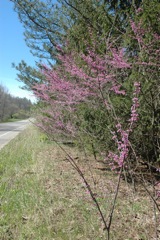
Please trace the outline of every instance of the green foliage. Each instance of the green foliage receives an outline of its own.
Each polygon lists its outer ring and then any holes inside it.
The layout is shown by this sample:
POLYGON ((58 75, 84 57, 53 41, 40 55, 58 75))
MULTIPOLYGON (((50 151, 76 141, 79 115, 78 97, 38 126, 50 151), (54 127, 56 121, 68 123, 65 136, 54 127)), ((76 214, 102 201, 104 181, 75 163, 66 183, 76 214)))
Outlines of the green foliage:
POLYGON ((59 18, 57 18, 56 11, 57 6, 52 3, 52 0, 46 1, 48 2, 37 0, 39 1, 35 0, 30 1, 26 0, 23 1, 19 0, 11 0, 14 4, 15 11, 17 12, 20 20, 23 24, 25 28, 25 39, 28 46, 32 49, 32 53, 37 56, 41 58, 47 58, 45 59, 51 58, 54 52, 55 42, 56 41, 60 41, 63 35, 63 32, 59 23, 59 18))
POLYGON ((40 70, 41 68, 40 64, 37 64, 37 67, 35 68, 27 65, 23 59, 21 62, 17 67, 13 62, 12 66, 18 71, 19 71, 19 74, 17 74, 18 80, 22 81, 24 84, 25 85, 21 88, 31 91, 33 90, 33 85, 38 83, 42 83, 45 79, 43 75, 40 70))
POLYGON ((21 98, 10 95, 8 91, 4 86, 0 85, 0 121, 8 121, 8 119, 18 118, 16 119, 23 118, 27 118, 29 115, 29 111, 32 105, 31 101, 26 98, 21 98))
POLYGON ((26 111, 22 110, 20 110, 20 111, 12 115, 12 118, 17 119, 25 119, 30 117, 30 113, 26 111))
MULTIPOLYGON (((104 108, 102 102, 97 102, 95 98, 91 104, 80 104, 77 109, 73 118, 64 110, 64 122, 71 121, 78 130, 78 136, 82 139, 86 148, 98 152, 107 152, 110 150, 115 150, 115 145, 112 139, 112 131, 115 131, 116 118, 119 118, 125 130, 127 128, 132 102, 133 84, 136 80, 141 83, 139 121, 136 125, 134 131, 131 135, 131 148, 138 157, 145 161, 155 163, 159 157, 160 153, 160 149, 159 136, 160 132, 159 125, 160 114, 159 95, 159 66, 157 65, 159 61, 159 40, 155 41, 155 34, 159 34, 160 30, 159 18, 160 6, 159 0, 127 1, 113 0, 115 1, 103 1, 89 0, 85 1, 73 0, 59 0, 57 4, 53 4, 51 0, 46 3, 43 1, 30 1, 12 0, 15 5, 15 9, 18 13, 19 17, 25 28, 26 41, 36 56, 40 58, 45 58, 51 67, 61 65, 61 62, 56 60, 58 52, 56 46, 60 45, 65 52, 74 52, 87 54, 87 47, 94 48, 97 53, 103 57, 106 53, 109 42, 115 49, 122 48, 125 50, 126 56, 132 65, 131 69, 125 71, 118 69, 114 72, 119 82, 127 92, 127 96, 116 96, 106 90, 105 95, 113 105, 112 111, 104 108), (131 20, 134 22, 136 27, 140 27, 143 31, 138 34, 142 37, 143 45, 136 37, 131 25, 131 20), (138 61, 142 63, 144 62, 149 65, 138 64, 138 61)), ((45 78, 41 71, 41 63, 37 64, 37 69, 26 65, 23 60, 16 68, 19 72, 18 78, 25 83, 26 88, 31 89, 34 83, 45 83, 45 78)), ((41 105, 39 102, 37 108, 49 107, 46 103, 41 105)), ((77 64, 83 66, 84 63, 77 57, 77 64)), ((130 159, 134 162, 135 156, 131 153, 130 159)), ((74 76, 70 80, 75 81, 74 76)))

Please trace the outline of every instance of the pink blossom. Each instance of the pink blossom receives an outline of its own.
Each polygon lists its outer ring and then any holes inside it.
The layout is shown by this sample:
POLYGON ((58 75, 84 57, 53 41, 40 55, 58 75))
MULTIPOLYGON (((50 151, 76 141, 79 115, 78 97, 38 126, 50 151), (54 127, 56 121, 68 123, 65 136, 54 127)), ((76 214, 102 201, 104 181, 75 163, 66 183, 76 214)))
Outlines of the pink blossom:
POLYGON ((118 152, 117 154, 110 152, 109 153, 107 159, 112 159, 113 162, 115 162, 115 164, 112 164, 112 169, 121 168, 125 163, 126 158, 127 160, 130 145, 129 142, 129 133, 132 132, 133 124, 138 121, 138 117, 137 108, 139 107, 138 96, 139 92, 140 94, 140 84, 139 82, 135 82, 134 85, 135 89, 133 93, 132 103, 133 102, 131 109, 131 116, 129 120, 130 124, 129 128, 126 130, 122 130, 122 126, 120 122, 118 122, 116 126, 117 130, 117 134, 120 134, 120 140, 118 140, 118 138, 115 132, 113 132, 113 136, 112 138, 115 142, 117 144, 117 148, 118 152))
POLYGON ((137 13, 139 13, 143 11, 143 9, 139 7, 137 10, 137 13))

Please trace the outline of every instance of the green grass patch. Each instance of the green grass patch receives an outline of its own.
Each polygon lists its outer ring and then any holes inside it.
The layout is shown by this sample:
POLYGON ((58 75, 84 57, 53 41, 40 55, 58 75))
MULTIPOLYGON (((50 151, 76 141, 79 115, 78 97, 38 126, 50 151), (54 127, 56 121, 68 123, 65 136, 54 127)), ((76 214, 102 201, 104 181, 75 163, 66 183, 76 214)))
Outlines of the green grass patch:
MULTIPOLYGON (((82 181, 78 175, 69 164, 64 153, 60 151, 56 144, 49 142, 47 138, 32 126, 19 135, 0 151, 0 239, 5 240, 76 240, 80 239, 87 240, 96 240, 105 239, 105 232, 96 209, 82 181)), ((122 182, 122 186, 116 206, 115 214, 113 220, 111 239, 114 240, 140 239, 149 240, 154 239, 153 209, 149 199, 144 193, 133 193, 131 187, 122 182)), ((66 150, 73 155, 87 176, 88 180, 95 192, 105 214, 107 216, 109 212, 114 194, 114 190, 117 177, 109 172, 103 172, 96 169, 96 164, 91 158, 91 163, 88 165, 83 156, 79 153, 77 149, 65 146, 66 150), (88 170, 92 167, 92 173, 88 170), (97 184, 93 184, 92 178, 97 184)))
POLYGON ((26 118, 24 119, 10 118, 11 119, 7 119, 1 122, 0 123, 14 122, 25 120, 26 120, 26 118))

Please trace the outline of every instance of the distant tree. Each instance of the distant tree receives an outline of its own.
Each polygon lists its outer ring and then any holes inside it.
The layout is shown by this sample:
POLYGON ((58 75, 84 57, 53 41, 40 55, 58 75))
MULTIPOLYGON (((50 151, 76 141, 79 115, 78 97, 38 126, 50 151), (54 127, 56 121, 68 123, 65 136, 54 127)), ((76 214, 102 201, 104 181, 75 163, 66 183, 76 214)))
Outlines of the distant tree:
POLYGON ((8 93, 8 89, 1 84, 0 87, 0 121, 4 119, 7 114, 6 110, 7 108, 8 102, 8 98, 9 94, 8 93))
MULTIPOLYGON (((13 118, 16 113, 16 116, 20 116, 19 112, 24 111, 23 116, 23 117, 27 117, 29 116, 28 114, 30 109, 32 105, 31 101, 26 98, 23 98, 15 97, 9 94, 9 92, 7 88, 1 84, 0 85, 0 121, 6 120, 9 118, 13 118), (27 114, 24 114, 25 113, 27 114)), ((22 117, 22 114, 21 115, 22 117)))

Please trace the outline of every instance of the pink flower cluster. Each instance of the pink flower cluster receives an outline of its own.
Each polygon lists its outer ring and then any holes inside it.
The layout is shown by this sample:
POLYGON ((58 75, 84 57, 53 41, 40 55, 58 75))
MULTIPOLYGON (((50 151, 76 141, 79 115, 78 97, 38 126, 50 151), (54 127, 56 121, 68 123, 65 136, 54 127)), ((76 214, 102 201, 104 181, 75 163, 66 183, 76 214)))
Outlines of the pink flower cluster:
POLYGON ((118 49, 118 50, 114 48, 111 48, 112 58, 111 57, 110 61, 108 61, 110 65, 114 66, 114 68, 120 68, 118 69, 125 68, 131 68, 131 64, 129 62, 128 64, 126 60, 125 62, 124 55, 124 50, 122 49, 118 49))
POLYGON ((138 115, 137 110, 139 106, 138 96, 140 92, 140 84, 139 82, 135 82, 134 85, 135 90, 134 91, 132 100, 131 115, 130 120, 129 118, 130 125, 127 130, 122 130, 122 127, 120 123, 119 122, 116 126, 117 131, 115 132, 117 133, 113 132, 113 139, 117 145, 117 147, 118 153, 109 152, 108 157, 105 159, 107 160, 111 159, 112 160, 111 164, 112 168, 112 170, 115 169, 123 167, 126 159, 127 159, 130 145, 129 140, 129 133, 132 132, 133 128, 133 123, 137 122, 138 120, 138 115))
POLYGON ((139 103, 138 96, 140 92, 140 84, 139 82, 135 82, 134 84, 135 90, 133 94, 132 102, 133 102, 131 109, 131 119, 130 117, 129 121, 132 125, 133 123, 138 121, 138 115, 137 110, 139 106, 139 103))
POLYGON ((116 133, 114 133, 114 135, 112 139, 116 142, 118 149, 119 154, 112 153, 114 152, 109 152, 107 159, 107 160, 111 159, 113 160, 110 165, 112 166, 112 170, 116 169, 117 167, 120 168, 124 165, 124 162, 128 155, 129 147, 129 131, 126 131, 122 130, 122 127, 120 123, 116 124, 117 132, 120 136, 120 139, 122 140, 118 140, 118 137, 116 133))
MULTIPOLYGON (((126 93, 123 87, 123 83, 120 82, 122 72, 126 69, 130 69, 132 66, 125 58, 125 52, 123 48, 116 49, 110 44, 105 55, 103 56, 98 55, 95 50, 88 48, 86 54, 66 53, 62 50, 60 46, 56 46, 59 53, 58 58, 61 63, 53 68, 50 68, 46 66, 42 66, 42 72, 46 78, 46 81, 42 84, 34 85, 34 93, 50 107, 43 108, 43 114, 44 112, 46 126, 52 131, 53 128, 62 131, 67 131, 74 136, 76 130, 72 121, 75 115, 75 110, 78 104, 85 102, 87 103, 96 101, 104 104, 107 109, 112 109, 112 106, 108 102, 108 93, 111 91, 117 95, 125 95, 126 93), (63 118, 67 112, 67 117, 63 118), (47 121, 47 115, 48 117, 48 124, 47 121), (120 77, 117 77, 119 73, 120 77)), ((140 92, 140 83, 136 82, 134 84, 134 91, 132 100, 131 115, 129 121, 129 126, 128 130, 123 130, 120 122, 116 126, 116 132, 113 137, 117 145, 118 155, 110 152, 108 158, 113 159, 116 164, 120 167, 122 167, 128 155, 129 147, 129 134, 133 128, 133 123, 138 122, 138 114, 137 110, 139 106, 138 96, 140 92)), ((136 34, 139 34, 139 28, 131 21, 132 28, 136 34)))
POLYGON ((145 33, 144 29, 141 27, 141 23, 140 21, 137 25, 134 21, 130 20, 130 24, 133 32, 134 32, 135 38, 138 42, 139 44, 143 44, 144 40, 143 42, 143 37, 145 33))

